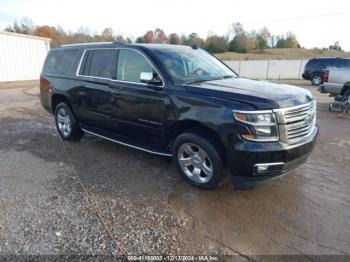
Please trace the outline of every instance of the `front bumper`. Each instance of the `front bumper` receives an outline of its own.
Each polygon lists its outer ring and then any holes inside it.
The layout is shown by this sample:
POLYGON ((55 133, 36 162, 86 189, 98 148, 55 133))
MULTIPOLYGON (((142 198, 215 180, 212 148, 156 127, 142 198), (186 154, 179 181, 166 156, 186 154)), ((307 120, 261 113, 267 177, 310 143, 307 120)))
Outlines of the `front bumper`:
POLYGON ((240 141, 233 146, 229 156, 229 169, 233 176, 233 181, 236 186, 253 187, 273 180, 283 175, 306 161, 316 142, 319 130, 317 125, 308 137, 307 137, 297 145, 287 145, 280 142, 273 142, 261 143, 246 141, 240 141))

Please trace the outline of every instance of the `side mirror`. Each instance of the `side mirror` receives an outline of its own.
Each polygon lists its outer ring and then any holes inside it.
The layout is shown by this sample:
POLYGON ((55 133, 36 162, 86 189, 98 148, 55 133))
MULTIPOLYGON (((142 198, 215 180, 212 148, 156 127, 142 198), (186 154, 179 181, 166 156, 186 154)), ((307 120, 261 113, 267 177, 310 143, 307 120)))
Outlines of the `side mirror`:
POLYGON ((158 74, 153 72, 141 72, 140 75, 140 81, 143 83, 157 85, 161 85, 162 83, 162 82, 159 78, 158 74))

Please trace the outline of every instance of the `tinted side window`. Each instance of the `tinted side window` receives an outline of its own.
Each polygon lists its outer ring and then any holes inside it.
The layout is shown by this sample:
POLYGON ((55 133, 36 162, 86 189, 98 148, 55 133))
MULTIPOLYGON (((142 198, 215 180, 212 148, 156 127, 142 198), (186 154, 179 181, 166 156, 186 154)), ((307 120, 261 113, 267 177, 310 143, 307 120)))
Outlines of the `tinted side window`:
POLYGON ((315 66, 317 62, 317 60, 312 59, 314 60, 309 60, 309 62, 305 65, 308 66, 315 66))
POLYGON ((332 64, 330 59, 319 59, 318 62, 318 66, 322 67, 323 68, 331 65, 332 64))
POLYGON ((139 52, 132 50, 124 49, 120 49, 122 50, 119 50, 118 60, 117 73, 117 79, 119 80, 133 82, 141 82, 140 79, 140 73, 143 72, 153 72, 153 68, 149 61, 141 54, 139 52))
POLYGON ((341 60, 339 59, 328 59, 329 61, 326 66, 340 66, 341 60))
POLYGON ((350 59, 341 59, 341 61, 342 61, 340 66, 343 67, 350 68, 350 59))
POLYGON ((62 53, 62 57, 60 63, 58 63, 57 70, 58 73, 64 74, 68 74, 70 71, 72 65, 78 53, 78 50, 67 50, 62 53))
POLYGON ((48 56, 44 67, 44 72, 62 74, 70 74, 72 66, 77 57, 78 53, 79 50, 62 50, 60 51, 51 51, 48 56))
POLYGON ((330 66, 336 66, 337 64, 337 59, 315 59, 313 64, 312 65, 317 68, 323 69, 330 66))
POLYGON ((57 63, 57 62, 59 55, 60 52, 56 51, 52 51, 50 52, 49 52, 48 56, 47 56, 43 71, 46 72, 54 72, 54 69, 57 63))
POLYGON ((317 62, 317 65, 320 67, 326 67, 328 63, 327 64, 327 60, 323 59, 319 59, 317 62))
POLYGON ((116 50, 112 49, 109 50, 103 49, 99 50, 94 50, 92 56, 90 64, 89 69, 88 75, 90 76, 108 78, 114 79, 115 78, 116 66, 116 50))

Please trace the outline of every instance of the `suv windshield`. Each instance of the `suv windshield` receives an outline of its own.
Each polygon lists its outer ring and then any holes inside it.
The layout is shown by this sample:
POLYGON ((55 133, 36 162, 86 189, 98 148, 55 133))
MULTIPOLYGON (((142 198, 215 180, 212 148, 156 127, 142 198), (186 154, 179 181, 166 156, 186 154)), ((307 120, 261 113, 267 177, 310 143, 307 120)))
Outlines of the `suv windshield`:
POLYGON ((180 84, 187 83, 204 81, 234 77, 238 77, 235 73, 223 64, 220 61, 203 50, 199 49, 195 49, 188 47, 190 48, 159 49, 154 51, 157 57, 163 65, 175 82, 180 84))

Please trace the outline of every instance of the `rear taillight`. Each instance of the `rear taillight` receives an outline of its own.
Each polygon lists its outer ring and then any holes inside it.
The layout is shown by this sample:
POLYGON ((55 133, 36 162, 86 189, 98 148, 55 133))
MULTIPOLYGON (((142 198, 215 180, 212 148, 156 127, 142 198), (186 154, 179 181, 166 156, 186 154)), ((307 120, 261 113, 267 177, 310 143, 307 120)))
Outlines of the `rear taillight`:
POLYGON ((323 77, 323 82, 328 82, 329 78, 329 70, 324 70, 323 77))
POLYGON ((46 79, 44 77, 40 77, 40 87, 42 90, 49 91, 50 87, 50 82, 46 79))

